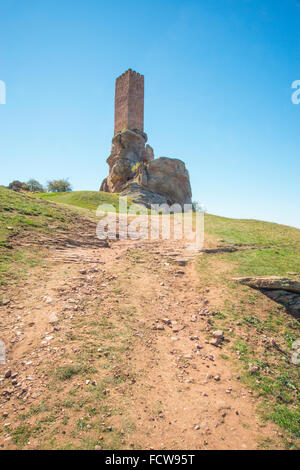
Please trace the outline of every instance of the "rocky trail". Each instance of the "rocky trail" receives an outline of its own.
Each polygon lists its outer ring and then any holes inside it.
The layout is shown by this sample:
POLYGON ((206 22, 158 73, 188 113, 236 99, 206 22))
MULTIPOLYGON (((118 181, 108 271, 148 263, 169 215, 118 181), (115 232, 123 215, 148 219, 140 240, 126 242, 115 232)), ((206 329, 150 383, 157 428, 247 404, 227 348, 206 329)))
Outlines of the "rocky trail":
POLYGON ((20 286, 11 286, 1 308, 1 336, 7 346, 7 363, 0 365, 0 448, 5 449, 21 448, 28 449, 70 448, 94 449, 258 449, 264 440, 276 440, 278 432, 274 424, 262 422, 257 412, 258 397, 241 384, 238 372, 224 355, 229 342, 226 331, 214 331, 210 323, 214 313, 210 308, 210 299, 219 293, 204 286, 196 270, 196 253, 186 251, 183 242, 124 240, 105 245, 96 239, 93 223, 81 228, 76 242, 50 243, 43 247, 44 263, 31 269, 30 277, 20 286))

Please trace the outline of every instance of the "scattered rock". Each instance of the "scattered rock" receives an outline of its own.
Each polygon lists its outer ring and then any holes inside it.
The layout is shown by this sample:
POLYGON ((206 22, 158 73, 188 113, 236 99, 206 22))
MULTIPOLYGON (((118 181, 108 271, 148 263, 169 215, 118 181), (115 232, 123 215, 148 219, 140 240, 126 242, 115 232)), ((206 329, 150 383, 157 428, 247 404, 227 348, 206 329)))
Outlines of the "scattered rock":
POLYGON ((50 313, 49 318, 49 323, 54 324, 52 323, 56 323, 59 320, 57 314, 53 312, 54 313, 50 313))
POLYGON ((238 251, 238 248, 229 246, 228 247, 224 246, 225 247, 220 247, 213 249, 208 249, 204 250, 204 253, 210 254, 219 253, 230 253, 238 251))
POLYGON ((221 330, 217 330, 213 332, 212 335, 216 338, 221 338, 221 340, 224 336, 224 332, 221 330))
POLYGON ((185 356, 184 354, 184 359, 193 359, 193 355, 187 354, 185 356))
POLYGON ((220 401, 217 402, 217 407, 218 411, 229 410, 231 409, 231 406, 225 402, 220 400, 220 401))
POLYGON ((248 370, 250 374, 252 374, 256 373, 259 369, 260 368, 256 365, 254 365, 250 363, 248 366, 248 370))
POLYGON ((181 259, 176 259, 175 262, 176 264, 183 267, 187 265, 187 260, 181 259))
POLYGON ((158 325, 154 325, 152 328, 152 330, 161 330, 159 331, 165 330, 164 326, 161 324, 156 324, 158 325))

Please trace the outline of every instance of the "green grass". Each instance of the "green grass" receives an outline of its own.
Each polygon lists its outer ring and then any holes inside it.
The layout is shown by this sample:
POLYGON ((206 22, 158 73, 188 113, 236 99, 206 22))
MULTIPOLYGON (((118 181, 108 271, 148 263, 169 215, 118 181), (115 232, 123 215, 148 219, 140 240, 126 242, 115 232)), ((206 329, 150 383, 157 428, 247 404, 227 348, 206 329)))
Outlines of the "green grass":
POLYGON ((59 193, 40 193, 35 196, 37 197, 46 200, 62 204, 65 204, 91 210, 96 210, 99 205, 106 204, 110 204, 118 210, 119 199, 118 194, 112 194, 104 192, 96 191, 73 191, 75 192, 59 193))
POLYGON ((30 437, 32 433, 32 429, 28 425, 22 424, 13 430, 12 435, 13 442, 20 448, 24 446, 26 444, 30 437))
POLYGON ((118 195, 101 192, 84 191, 65 193, 49 193, 33 194, 17 193, 0 186, 0 285, 6 285, 9 280, 17 280, 24 277, 30 268, 39 263, 42 259, 40 247, 34 245, 23 248, 12 248, 15 237, 22 238, 28 235, 38 237, 46 235, 50 238, 58 232, 75 231, 78 222, 82 224, 83 217, 97 221, 95 211, 100 204, 109 204, 118 209, 118 195))
POLYGON ((72 220, 72 213, 67 211, 62 207, 57 206, 38 199, 32 195, 28 195, 23 193, 16 193, 0 186, 0 247, 9 245, 8 238, 22 231, 51 232, 51 225, 54 224, 56 228, 66 228, 72 220))
POLYGON ((54 372, 54 377, 59 380, 62 381, 70 380, 73 376, 78 375, 86 375, 86 374, 95 372, 96 371, 92 367, 80 364, 76 364, 78 365, 63 366, 56 368, 54 372))
POLYGON ((214 327, 218 329, 234 328, 228 348, 224 346, 224 351, 237 365, 243 382, 260 396, 260 409, 264 418, 273 421, 284 430, 289 447, 298 447, 300 419, 299 397, 297 393, 297 385, 300 379, 299 367, 290 363, 292 342, 300 337, 299 323, 288 314, 283 306, 269 300, 260 292, 233 282, 231 277, 240 276, 267 276, 274 275, 291 277, 295 273, 300 274, 300 229, 271 223, 252 220, 235 220, 209 215, 205 215, 205 233, 220 246, 232 245, 240 249, 231 253, 204 253, 199 257, 197 266, 201 283, 210 286, 218 287, 222 293, 221 298, 216 295, 209 307, 217 309, 219 313, 213 317, 214 327), (271 347, 269 341, 272 336, 281 347, 286 355, 271 347), (258 366, 258 371, 253 374, 249 373, 249 363, 258 366), (259 345, 258 339, 265 334, 266 342, 259 345))
POLYGON ((206 214, 205 217, 205 233, 222 240, 226 244, 241 244, 257 246, 280 246, 290 246, 292 241, 296 241, 299 249, 300 247, 300 229, 278 224, 256 220, 240 219, 232 219, 206 214))
POLYGON ((74 210, 69 210, 62 205, 61 206, 39 199, 32 195, 21 193, 17 193, 0 186, 0 285, 6 285, 9 280, 17 280, 23 277, 30 268, 39 263, 42 259, 40 247, 36 245, 20 247, 13 247, 15 238, 21 239, 28 243, 28 236, 38 238, 44 235, 50 236, 60 231, 65 232, 71 229, 80 220, 79 213, 74 210))
POLYGON ((290 272, 296 272, 300 274, 300 230, 296 228, 286 226, 267 222, 252 220, 237 220, 209 215, 205 215, 205 233, 219 240, 219 244, 240 246, 238 245, 245 245, 252 249, 218 255, 218 258, 230 263, 233 267, 232 274, 244 276, 262 276, 277 275, 281 276, 286 275, 290 272))
POLYGON ((294 410, 289 409, 285 406, 281 405, 277 405, 274 409, 270 414, 270 418, 277 424, 281 427, 289 431, 296 436, 300 437, 300 407, 297 409, 292 409, 294 410))

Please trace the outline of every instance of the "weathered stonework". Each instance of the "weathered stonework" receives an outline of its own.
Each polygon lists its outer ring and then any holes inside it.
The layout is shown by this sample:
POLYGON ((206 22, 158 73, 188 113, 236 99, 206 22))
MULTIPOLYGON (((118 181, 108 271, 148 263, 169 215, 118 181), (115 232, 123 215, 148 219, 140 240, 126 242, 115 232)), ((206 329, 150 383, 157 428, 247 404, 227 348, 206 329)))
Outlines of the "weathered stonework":
POLYGON ((144 77, 130 69, 116 79, 115 106, 115 132, 112 141, 111 153, 107 160, 109 167, 109 176, 102 182, 100 190, 112 193, 120 193, 126 195, 148 207, 152 204, 160 204, 165 203, 172 204, 177 203, 182 205, 191 203, 191 190, 188 171, 186 170, 185 165, 181 160, 162 157, 155 160, 153 149, 147 143, 147 136, 144 132, 144 77))
POLYGON ((143 132, 144 128, 144 76, 137 73, 130 69, 116 79, 115 94, 115 121, 114 134, 125 129, 137 129, 143 132))

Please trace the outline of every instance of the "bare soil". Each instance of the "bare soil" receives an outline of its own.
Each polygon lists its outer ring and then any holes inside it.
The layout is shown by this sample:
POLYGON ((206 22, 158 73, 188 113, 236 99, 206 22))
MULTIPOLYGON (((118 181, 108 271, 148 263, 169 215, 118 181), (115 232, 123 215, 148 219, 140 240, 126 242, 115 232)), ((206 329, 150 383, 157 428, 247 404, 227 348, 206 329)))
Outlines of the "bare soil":
MULTIPOLYGON (((195 264, 197 254, 186 250, 183 242, 122 240, 106 245, 95 238, 95 224, 87 223, 72 239, 48 239, 41 248, 44 258, 43 264, 31 269, 30 276, 22 285, 12 285, 6 290, 7 304, 1 306, 1 337, 7 346, 7 363, 0 366, 0 447, 6 449, 94 448, 98 445, 105 449, 259 449, 263 442, 272 442, 272 448, 281 448, 277 426, 262 421, 258 411, 259 397, 240 383, 238 369, 226 359, 228 338, 218 347, 211 344, 212 332, 208 314, 210 300, 223 294, 217 286, 208 288, 201 280, 195 264), (3 377, 10 369, 13 377, 3 377)), ((205 247, 214 248, 213 242, 209 239, 205 247)))

